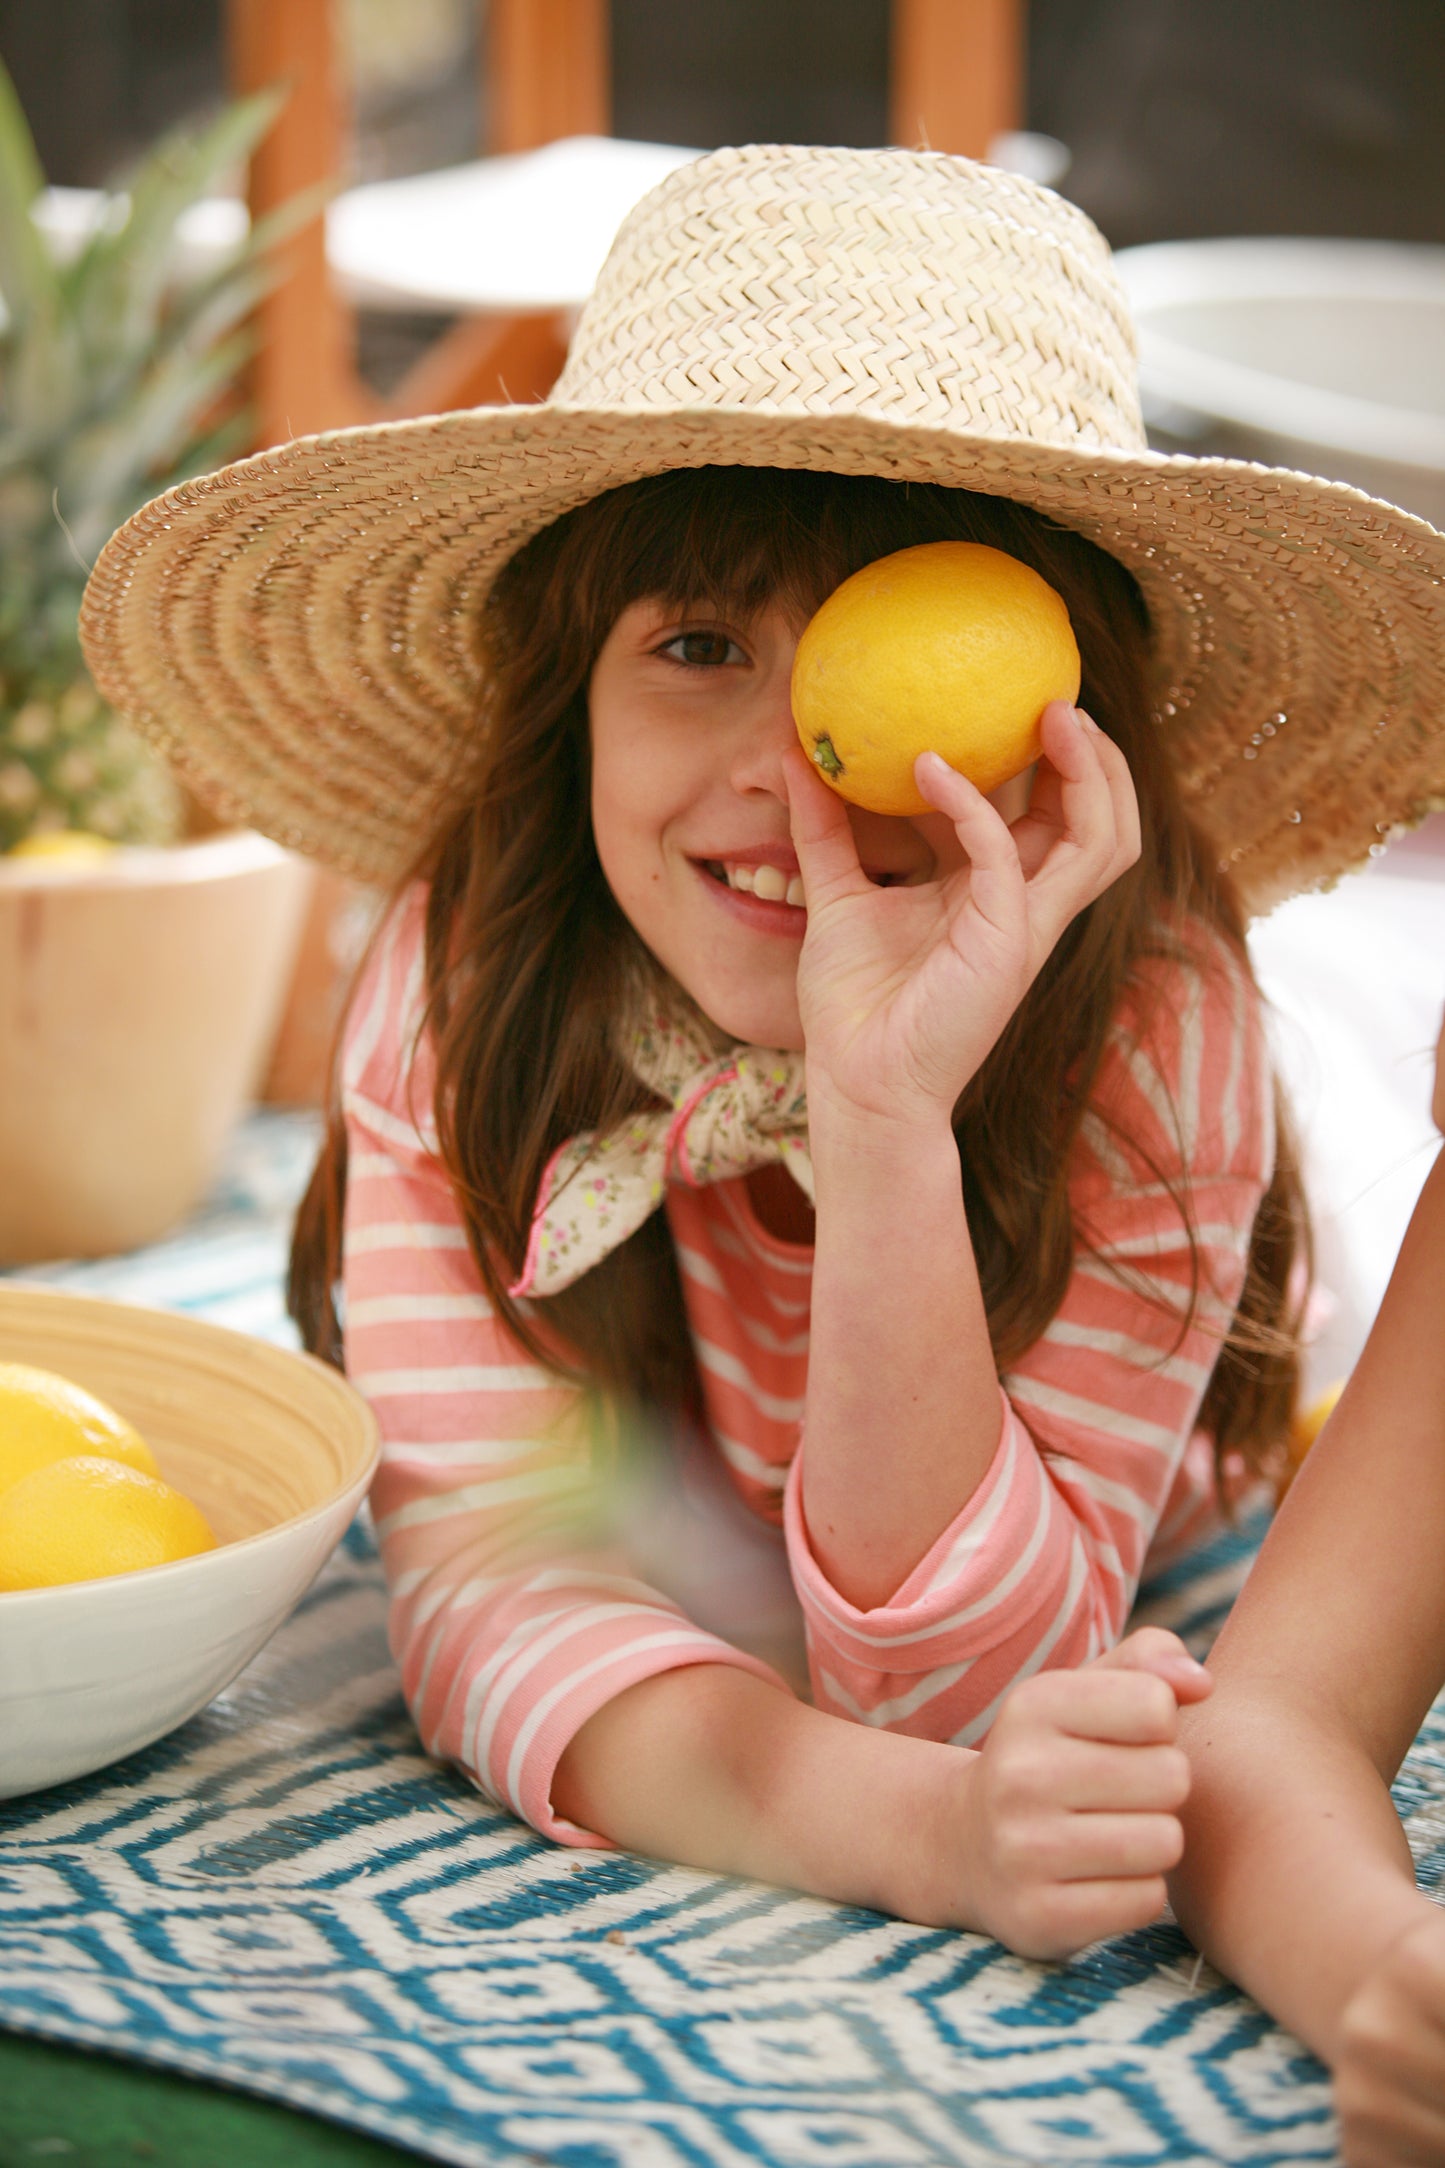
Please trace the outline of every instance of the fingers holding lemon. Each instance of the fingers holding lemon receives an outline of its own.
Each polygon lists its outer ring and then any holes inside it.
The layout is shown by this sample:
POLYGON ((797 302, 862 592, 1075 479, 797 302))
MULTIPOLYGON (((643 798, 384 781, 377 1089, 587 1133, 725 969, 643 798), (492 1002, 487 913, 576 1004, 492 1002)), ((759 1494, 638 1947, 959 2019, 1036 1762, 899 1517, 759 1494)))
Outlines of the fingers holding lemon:
POLYGON ((214 1547, 215 1538, 197 1506, 164 1482, 146 1441, 123 1416, 70 1380, 30 1365, 0 1363, 0 1593, 109 1576, 174 1561, 214 1547))
POLYGON ((912 818, 932 809, 914 780, 914 761, 933 750, 986 794, 1022 772, 1039 758, 1041 713, 1054 700, 1076 703, 1082 678, 1079 652, 1062 598, 1031 567, 988 545, 948 541, 916 546, 874 561, 843 582, 814 614, 799 640, 792 672, 792 709, 802 746, 822 777, 847 801, 873 811, 912 818))
POLYGON ((809 921, 798 970, 799 1011, 808 1050, 811 1105, 821 1079, 848 1108, 896 1112, 922 1100, 928 1121, 948 1110, 994 1047, 1067 925, 1139 856, 1137 805, 1123 752, 1080 711, 1081 659, 1064 601, 1033 568, 985 544, 948 542, 921 545, 869 563, 832 593, 803 630, 793 659, 792 708, 801 750, 786 757, 792 833, 807 894, 809 921), (864 865, 853 807, 920 825, 922 845, 903 881, 878 880, 864 865), (1027 777, 1018 806, 1000 803, 1000 788, 1016 777, 1027 777))

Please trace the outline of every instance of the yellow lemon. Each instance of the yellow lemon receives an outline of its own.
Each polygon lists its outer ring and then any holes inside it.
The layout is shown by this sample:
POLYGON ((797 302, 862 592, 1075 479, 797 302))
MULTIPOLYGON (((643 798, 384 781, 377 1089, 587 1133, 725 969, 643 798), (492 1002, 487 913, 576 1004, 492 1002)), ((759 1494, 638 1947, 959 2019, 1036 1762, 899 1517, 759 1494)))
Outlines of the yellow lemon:
POLYGON ((30 859, 82 867, 110 857, 119 848, 113 841, 87 831, 44 831, 31 834, 12 846, 7 855, 13 859, 30 859))
POLYGON ((1288 1431, 1283 1459, 1275 1468, 1275 1491, 1277 1503, 1282 1501, 1316 1439, 1339 1401, 1346 1381, 1342 1379, 1331 1384, 1310 1405, 1296 1410, 1288 1431))
POLYGON ((940 542, 906 549, 870 563, 840 585, 813 616, 799 640, 792 673, 792 710, 802 746, 834 789, 854 804, 888 814, 913 815, 929 810, 912 777, 916 756, 933 749, 986 793, 1023 771, 1039 756, 1039 718, 1050 700, 1076 701, 1082 676, 1078 649, 1063 600, 1037 573, 1006 553, 980 543, 940 542))
POLYGON ((193 1503, 161 1481, 119 1462, 91 1455, 55 1460, 19 1480, 0 1496, 0 1591, 24 1590, 121 1574, 172 1562, 212 1548, 215 1540, 204 1517, 193 1503))
POLYGON ((86 1390, 49 1371, 22 1363, 0 1362, 0 1496, 11 1484, 52 1461, 77 1455, 99 1455, 126 1464, 153 1478, 160 1476, 157 1464, 143 1438, 127 1420, 86 1390))
POLYGON ((1289 1456, 1292 1466, 1297 1469, 1332 1413, 1342 1394, 1345 1381, 1341 1379, 1333 1383, 1308 1406, 1294 1414, 1289 1433, 1289 1456))

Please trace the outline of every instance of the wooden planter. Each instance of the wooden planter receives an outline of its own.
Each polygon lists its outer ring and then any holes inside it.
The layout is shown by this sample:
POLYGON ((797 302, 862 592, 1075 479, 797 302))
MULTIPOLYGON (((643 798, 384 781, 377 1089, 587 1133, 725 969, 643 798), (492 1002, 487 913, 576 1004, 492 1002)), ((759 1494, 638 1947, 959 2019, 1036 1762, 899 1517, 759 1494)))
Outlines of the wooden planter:
POLYGON ((234 832, 164 850, 132 850, 84 872, 0 859, 0 1264, 126 1251, 159 1237, 191 1208, 211 1180, 224 1139, 264 1070, 290 977, 312 878, 311 868, 255 834, 234 832))

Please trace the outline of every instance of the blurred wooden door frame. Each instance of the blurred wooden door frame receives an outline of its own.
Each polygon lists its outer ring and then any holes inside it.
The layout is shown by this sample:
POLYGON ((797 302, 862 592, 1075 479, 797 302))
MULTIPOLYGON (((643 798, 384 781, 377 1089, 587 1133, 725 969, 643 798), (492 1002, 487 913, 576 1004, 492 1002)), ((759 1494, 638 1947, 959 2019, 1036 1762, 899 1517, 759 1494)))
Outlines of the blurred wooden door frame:
POLYGON ((480 98, 487 152, 496 155, 524 152, 571 135, 609 135, 612 131, 610 0, 488 0, 480 98))
MULTIPOLYGON (((369 391, 357 373, 352 316, 329 276, 321 214, 285 243, 285 272, 257 310, 258 340, 251 382, 257 450, 310 432, 458 407, 545 398, 565 358, 564 332, 557 315, 464 316, 427 351, 385 402, 369 391)), ((893 141, 982 158, 995 135, 1020 124, 1025 0, 892 0, 889 115, 893 141)), ((251 163, 247 197, 257 220, 303 189, 332 187, 345 168, 349 108, 335 0, 226 0, 229 75, 238 95, 285 82, 288 101, 251 163)), ((489 0, 482 105, 489 153, 520 153, 569 135, 611 133, 610 0, 489 0)), ((342 948, 354 888, 325 871, 318 879, 265 1090, 266 1098, 295 1104, 320 1100, 347 971, 342 948)))
MULTIPOLYGON (((332 187, 344 167, 348 118, 343 74, 339 65, 332 0, 226 0, 227 71, 233 93, 243 96, 282 83, 289 93, 280 115, 251 158, 247 192, 252 219, 256 222, 302 191, 332 187)), ((259 449, 305 434, 370 418, 375 403, 367 398, 354 368, 354 325, 330 278, 326 261, 324 216, 320 212, 281 246, 282 274, 256 310, 256 348, 248 385, 256 423, 254 448, 259 449)))
POLYGON ((892 0, 890 39, 889 132, 893 143, 983 159, 997 135, 1020 128, 1023 120, 1027 0, 892 0))
MULTIPOLYGON (((565 340, 555 316, 463 317, 424 354, 388 401, 379 400, 356 370, 354 323, 327 270, 324 219, 320 215, 285 244, 284 274, 259 306, 250 388, 257 450, 305 433, 453 407, 546 396, 565 356, 565 340)), ((247 195, 255 221, 303 189, 332 187, 344 169, 349 104, 334 0, 227 0, 228 66, 232 90, 240 95, 285 82, 290 96, 250 166, 247 195)), ((570 133, 608 133, 606 0, 491 0, 488 44, 494 147, 525 149, 570 133), (560 72, 548 68, 548 51, 559 45, 575 62, 560 72)), ((349 968, 356 887, 333 872, 318 870, 293 976, 261 1095, 275 1104, 312 1104, 324 1099, 349 968)))

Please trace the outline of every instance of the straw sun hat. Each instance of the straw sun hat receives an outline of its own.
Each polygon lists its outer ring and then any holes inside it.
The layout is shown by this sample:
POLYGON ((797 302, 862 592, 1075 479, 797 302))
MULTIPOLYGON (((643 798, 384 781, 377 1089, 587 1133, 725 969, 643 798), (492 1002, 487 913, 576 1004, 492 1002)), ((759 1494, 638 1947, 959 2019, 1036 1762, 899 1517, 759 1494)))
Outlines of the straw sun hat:
POLYGON ((366 880, 394 877, 421 838, 459 735, 475 732, 483 705, 478 608, 498 570, 526 538, 600 491, 664 470, 706 464, 800 467, 962 486, 1023 501, 1113 552, 1140 582, 1154 625, 1156 725, 1168 735, 1192 812, 1230 865, 1251 910, 1336 876, 1445 799, 1445 536, 1347 486, 1231 460, 1166 456, 1147 449, 1138 407, 1132 329, 1105 243, 1081 212, 1048 191, 997 169, 938 154, 768 146, 719 151, 679 170, 641 202, 623 226, 578 326, 564 373, 546 404, 485 408, 301 439, 175 489, 135 515, 102 552, 85 597, 84 648, 99 684, 215 809, 366 880))

